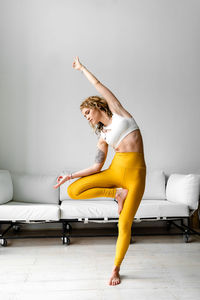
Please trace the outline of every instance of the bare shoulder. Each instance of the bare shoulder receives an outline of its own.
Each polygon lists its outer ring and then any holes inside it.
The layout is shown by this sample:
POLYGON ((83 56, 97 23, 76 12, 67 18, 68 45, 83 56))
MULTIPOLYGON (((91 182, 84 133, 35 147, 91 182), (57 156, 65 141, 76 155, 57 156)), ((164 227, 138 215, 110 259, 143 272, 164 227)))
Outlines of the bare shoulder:
POLYGON ((108 146, 107 142, 106 142, 101 136, 98 141, 97 146, 99 145, 100 147, 100 145, 103 146, 108 146))
POLYGON ((114 107, 116 108, 112 109, 112 113, 115 113, 124 117, 131 118, 132 116, 122 105, 118 105, 118 107, 114 107))

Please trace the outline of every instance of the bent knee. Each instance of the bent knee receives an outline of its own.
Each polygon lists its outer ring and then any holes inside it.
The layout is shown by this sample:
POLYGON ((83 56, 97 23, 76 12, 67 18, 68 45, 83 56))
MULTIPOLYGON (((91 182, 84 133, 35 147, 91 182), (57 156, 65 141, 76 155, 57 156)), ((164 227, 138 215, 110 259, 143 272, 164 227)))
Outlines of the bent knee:
POLYGON ((67 191, 68 194, 70 198, 75 199, 79 198, 78 197, 78 195, 74 186, 73 183, 72 184, 68 186, 67 191))

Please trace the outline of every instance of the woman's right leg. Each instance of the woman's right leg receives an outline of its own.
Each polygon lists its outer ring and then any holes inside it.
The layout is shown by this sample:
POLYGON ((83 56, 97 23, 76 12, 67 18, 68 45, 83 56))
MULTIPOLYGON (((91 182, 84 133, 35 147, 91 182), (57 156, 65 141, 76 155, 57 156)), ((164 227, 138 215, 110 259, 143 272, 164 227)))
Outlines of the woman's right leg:
POLYGON ((124 203, 122 211, 119 217, 118 228, 119 233, 116 245, 116 254, 114 262, 115 266, 120 267, 126 253, 130 244, 131 233, 131 229, 134 218, 141 201, 144 192, 146 179, 146 168, 127 168, 125 176, 124 181, 129 191, 124 203))
POLYGON ((116 190, 117 187, 121 187, 121 184, 120 179, 123 177, 125 169, 119 168, 117 172, 112 169, 108 168, 108 169, 99 172, 88 176, 82 177, 75 181, 71 184, 68 187, 67 191, 69 196, 73 199, 87 199, 101 197, 115 198, 116 190))

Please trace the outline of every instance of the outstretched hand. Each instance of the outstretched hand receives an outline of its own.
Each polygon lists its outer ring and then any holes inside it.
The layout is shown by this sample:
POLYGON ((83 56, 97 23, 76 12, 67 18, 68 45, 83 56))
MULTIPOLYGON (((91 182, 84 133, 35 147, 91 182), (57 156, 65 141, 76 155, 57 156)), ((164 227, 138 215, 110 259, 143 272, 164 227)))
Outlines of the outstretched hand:
POLYGON ((71 176, 70 175, 66 175, 64 176, 59 176, 57 179, 58 184, 54 185, 53 188, 56 189, 61 185, 68 180, 72 179, 71 178, 71 176))
POLYGON ((77 70, 81 70, 82 65, 79 60, 79 58, 77 55, 74 59, 74 61, 72 65, 73 68, 77 70))

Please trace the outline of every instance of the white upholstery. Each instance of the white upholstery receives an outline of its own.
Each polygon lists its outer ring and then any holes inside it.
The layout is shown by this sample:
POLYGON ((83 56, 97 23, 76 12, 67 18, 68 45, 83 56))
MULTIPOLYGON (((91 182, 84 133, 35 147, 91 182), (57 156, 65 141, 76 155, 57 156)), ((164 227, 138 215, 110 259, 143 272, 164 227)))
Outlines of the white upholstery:
POLYGON ((162 198, 162 200, 166 199, 165 186, 166 185, 165 174, 162 170, 153 170, 149 171, 147 168, 146 178, 145 189, 142 199, 151 200, 157 200, 155 199, 161 200, 162 198))
POLYGON ((191 209, 197 209, 200 189, 200 179, 199 175, 195 174, 190 174, 186 175, 182 174, 172 174, 169 178, 167 182, 166 190, 166 194, 167 200, 173 202, 187 205, 191 209))
POLYGON ((58 221, 60 218, 60 209, 59 205, 53 204, 26 203, 22 202, 10 201, 10 202, 1 206, 0 207, 0 220, 19 221, 43 221, 43 220, 47 221, 51 220, 52 221, 58 221))
POLYGON ((7 170, 0 170, 0 204, 2 204, 6 203, 11 200, 12 200, 13 196, 13 188, 12 179, 9 171, 7 170))
POLYGON ((18 173, 11 173, 12 178, 13 182, 13 200, 16 201, 30 203, 38 203, 59 204, 59 189, 54 189, 53 187, 56 183, 56 176, 50 175, 37 175, 18 173))
MULTIPOLYGON (((98 201, 100 200, 89 199, 91 200, 66 200, 62 201, 61 206, 61 219, 91 218, 119 218, 118 211, 118 207, 117 203, 113 200, 104 200, 98 201)), ((136 213, 135 218, 146 218, 169 217, 185 217, 189 216, 189 210, 187 205, 180 204, 171 202, 164 200, 142 200, 138 209, 136 213)))

